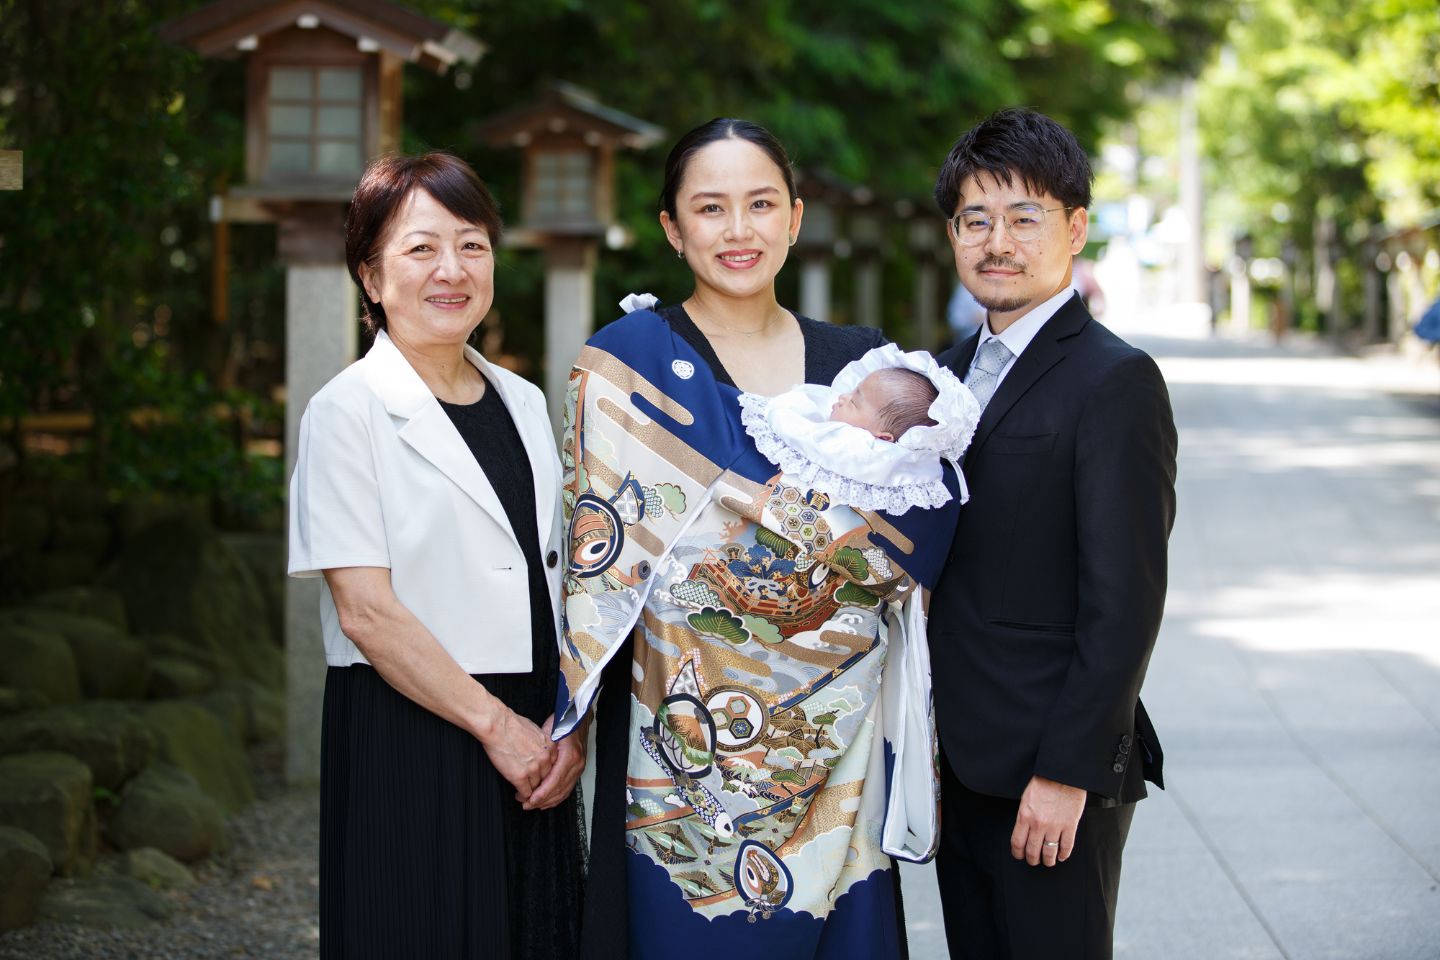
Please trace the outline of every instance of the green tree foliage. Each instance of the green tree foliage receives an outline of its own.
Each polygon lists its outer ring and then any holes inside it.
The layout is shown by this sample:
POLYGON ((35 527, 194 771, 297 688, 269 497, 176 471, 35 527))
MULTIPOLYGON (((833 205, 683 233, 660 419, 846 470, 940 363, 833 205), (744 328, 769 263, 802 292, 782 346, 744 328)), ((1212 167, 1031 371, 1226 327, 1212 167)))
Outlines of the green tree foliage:
MULTIPOLYGON (((279 379, 283 305, 269 228, 235 228, 229 326, 218 326, 212 310, 209 195, 242 179, 242 69, 237 61, 204 60, 157 38, 157 24, 199 6, 202 0, 0 0, 0 145, 26 150, 25 191, 0 198, 0 420, 27 411, 81 406, 97 414, 92 469, 109 484, 204 488, 248 471, 243 458, 195 439, 207 429, 229 436, 208 414, 219 403, 255 410, 255 398, 229 393, 238 343, 254 361, 239 381, 261 390, 279 379), (132 429, 135 409, 165 412, 145 430, 132 429)), ((666 128, 672 137, 716 115, 745 116, 768 125, 786 142, 799 166, 863 184, 884 197, 925 203, 939 163, 960 131, 1002 104, 1027 103, 1054 114, 1094 147, 1103 119, 1127 114, 1140 87, 1155 76, 1188 69, 1217 30, 1224 4, 1153 0, 675 0, 663 4, 569 0, 412 0, 410 6, 479 37, 490 49, 479 63, 439 76, 406 69, 405 149, 452 148, 477 165, 515 223, 519 153, 489 149, 477 136, 478 121, 530 97, 552 78, 587 86, 606 103, 666 128)), ((688 276, 665 248, 655 216, 664 147, 622 159, 618 172, 619 210, 636 241, 629 250, 605 253, 596 285, 602 319, 629 289, 651 289, 667 300, 688 294, 688 276)), ((532 360, 527 373, 538 375, 542 267, 534 254, 507 251, 496 279, 505 352, 532 360)), ((909 291, 907 257, 891 256, 886 289, 909 291)), ((887 317, 905 315, 904 297, 887 297, 887 317)), ((796 270, 782 276, 782 295, 792 301, 796 270)))
POLYGON ((1343 294, 1353 306, 1360 296, 1360 277, 1354 265, 1365 255, 1364 242, 1376 224, 1408 225, 1440 203, 1440 7, 1432 0, 1247 0, 1225 34, 1223 51, 1203 78, 1201 119, 1206 148, 1213 165, 1212 189, 1216 214, 1256 238, 1260 255, 1276 256, 1287 250, 1299 266, 1302 286, 1319 221, 1335 223, 1343 294))
MULTIPOLYGON (((95 415, 88 469, 106 485, 211 492, 245 487, 252 471, 236 444, 197 437, 227 437, 210 412, 222 400, 254 411, 259 401, 219 390, 217 344, 228 344, 230 330, 211 330, 208 198, 218 180, 237 178, 241 125, 237 65, 203 61, 156 38, 156 23, 194 4, 181 2, 93 3, 76 0, 6 0, 0 20, 0 134, 6 146, 23 149, 27 174, 23 191, 0 194, 0 422, 28 412, 79 407, 95 415), (149 425, 137 429, 133 413, 150 411, 149 425)), ((273 240, 235 251, 241 263, 273 259, 273 240)))

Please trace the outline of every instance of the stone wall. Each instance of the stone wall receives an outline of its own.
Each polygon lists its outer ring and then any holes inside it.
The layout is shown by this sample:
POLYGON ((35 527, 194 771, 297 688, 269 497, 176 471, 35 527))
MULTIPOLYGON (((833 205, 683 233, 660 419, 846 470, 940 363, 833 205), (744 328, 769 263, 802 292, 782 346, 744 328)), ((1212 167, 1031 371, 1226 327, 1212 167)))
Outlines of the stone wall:
POLYGON ((25 925, 42 915, 109 923, 158 915, 150 885, 132 881, 136 862, 157 875, 184 876, 178 864, 206 858, 225 845, 225 818, 255 800, 248 746, 278 740, 284 732, 284 659, 280 624, 284 547, 280 533, 226 533, 215 530, 203 504, 149 498, 117 503, 74 484, 0 491, 0 863, 0 931, 25 925), (88 878, 95 890, 73 884, 48 890, 52 876, 88 878), (136 897, 119 904, 117 891, 134 889, 136 897), (93 904, 113 904, 114 912, 90 910, 93 904))

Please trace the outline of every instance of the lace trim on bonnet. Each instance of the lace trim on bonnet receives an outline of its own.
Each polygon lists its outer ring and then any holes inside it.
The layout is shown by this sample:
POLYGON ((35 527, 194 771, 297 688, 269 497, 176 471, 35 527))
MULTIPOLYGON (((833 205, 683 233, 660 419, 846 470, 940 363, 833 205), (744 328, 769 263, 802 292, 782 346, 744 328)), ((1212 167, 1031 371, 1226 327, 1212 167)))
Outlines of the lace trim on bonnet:
MULTIPOLYGON (((892 343, 873 349, 844 368, 830 387, 802 385, 773 398, 743 392, 740 397, 743 425, 761 453, 782 469, 792 481, 830 495, 833 499, 856 508, 902 514, 911 507, 935 508, 952 498, 942 479, 941 457, 957 463, 972 439, 980 412, 977 400, 955 375, 923 351, 905 352, 892 343), (828 421, 836 397, 852 390, 870 373, 889 367, 903 367, 923 374, 937 387, 938 395, 927 412, 936 425, 912 427, 894 442, 881 441, 862 428, 828 421)), ((968 501, 968 490, 960 474, 961 503, 968 501)))

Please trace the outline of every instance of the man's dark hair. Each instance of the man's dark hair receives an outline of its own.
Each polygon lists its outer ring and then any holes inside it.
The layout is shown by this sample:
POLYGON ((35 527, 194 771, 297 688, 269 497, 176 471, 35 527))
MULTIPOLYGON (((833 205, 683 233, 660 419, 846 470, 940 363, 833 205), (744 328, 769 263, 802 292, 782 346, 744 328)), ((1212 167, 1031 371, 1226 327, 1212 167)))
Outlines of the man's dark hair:
POLYGON ((387 328, 387 319, 383 306, 371 300, 360 277, 359 268, 362 263, 374 270, 379 268, 385 234, 406 199, 414 190, 423 190, 461 221, 485 228, 492 250, 498 247, 503 227, 497 204, 482 181, 466 162, 447 152, 435 151, 416 156, 386 156, 375 160, 368 166, 354 192, 345 225, 346 264, 360 292, 365 324, 371 334, 387 328))
POLYGON ((1049 117, 1027 108, 1006 108, 995 113, 965 133, 953 146, 942 167, 935 188, 935 200, 943 216, 953 217, 959 204, 963 185, 972 177, 985 172, 1009 187, 1017 177, 1027 189, 1037 194, 1048 193, 1069 208, 1088 207, 1091 202, 1091 188, 1094 177, 1088 156, 1070 131, 1049 117))

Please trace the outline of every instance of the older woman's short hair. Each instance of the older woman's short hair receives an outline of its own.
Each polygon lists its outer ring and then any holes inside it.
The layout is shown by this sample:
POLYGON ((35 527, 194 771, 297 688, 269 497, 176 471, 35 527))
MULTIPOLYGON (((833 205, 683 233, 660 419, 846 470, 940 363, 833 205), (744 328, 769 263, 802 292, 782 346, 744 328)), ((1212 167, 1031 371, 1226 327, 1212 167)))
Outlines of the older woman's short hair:
POLYGON ((383 306, 369 298, 359 273, 360 266, 365 263, 373 272, 379 268, 382 257, 381 247, 389 227, 405 200, 416 190, 423 190, 461 221, 484 227, 493 249, 499 243, 503 227, 497 204, 482 181, 466 162, 447 152, 436 151, 414 156, 388 156, 377 159, 368 166, 354 192, 345 226, 346 261, 351 275, 360 292, 366 326, 373 333, 386 328, 387 320, 383 306))

